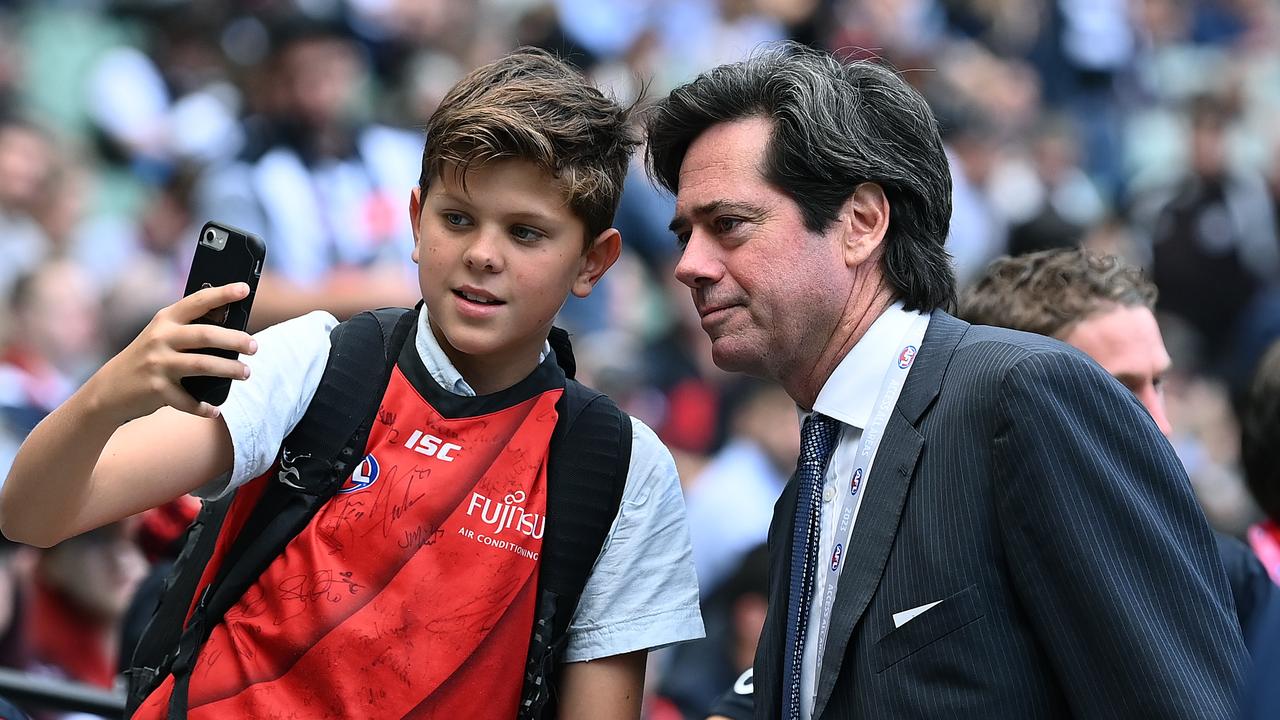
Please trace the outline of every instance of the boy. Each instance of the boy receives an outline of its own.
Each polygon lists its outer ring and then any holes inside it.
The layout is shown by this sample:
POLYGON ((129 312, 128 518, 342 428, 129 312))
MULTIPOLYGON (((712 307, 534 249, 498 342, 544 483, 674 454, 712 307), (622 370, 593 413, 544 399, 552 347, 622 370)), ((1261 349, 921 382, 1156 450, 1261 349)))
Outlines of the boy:
MULTIPOLYGON (((519 700, 545 516, 545 460, 563 376, 546 347, 552 320, 568 292, 584 297, 619 255, 621 237, 610 227, 633 141, 622 110, 561 63, 542 52, 521 51, 475 71, 457 84, 428 122, 422 178, 409 198, 423 306, 383 398, 363 465, 213 629, 191 672, 189 703, 191 717, 326 716, 357 717, 513 717, 519 700)), ((333 317, 317 312, 267 329, 257 336, 189 323, 211 309, 245 296, 247 287, 234 285, 203 290, 160 311, 132 345, 110 361, 26 440, 0 497, 0 524, 8 536, 42 546, 190 492, 214 496, 271 470, 282 441, 307 408, 325 366, 333 317), (193 373, 237 379, 221 411, 187 397, 177 381, 193 373), (201 347, 229 348, 250 357, 232 361, 181 351, 201 347)), ((561 717, 638 717, 646 650, 702 635, 697 592, 678 482, 670 455, 643 424, 633 419, 632 454, 618 516, 581 596, 558 677, 561 717)), ((172 682, 165 681, 136 716, 163 717, 172 682)))

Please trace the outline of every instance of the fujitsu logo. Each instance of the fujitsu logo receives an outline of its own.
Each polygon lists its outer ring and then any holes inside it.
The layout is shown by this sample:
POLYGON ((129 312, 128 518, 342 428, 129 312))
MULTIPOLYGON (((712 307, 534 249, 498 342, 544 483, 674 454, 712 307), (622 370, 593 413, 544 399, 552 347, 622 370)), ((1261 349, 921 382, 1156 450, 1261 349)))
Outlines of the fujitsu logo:
POLYGON ((444 462, 451 462, 456 458, 452 454, 463 449, 461 445, 446 441, 436 436, 425 433, 421 430, 415 430, 404 444, 405 447, 428 457, 433 457, 444 462))
POLYGON ((510 527, 522 534, 537 539, 542 539, 545 529, 545 515, 527 512, 517 504, 527 500, 524 491, 518 490, 507 495, 502 503, 497 503, 485 496, 473 491, 467 511, 467 516, 473 516, 478 508, 482 522, 492 526, 494 534, 510 527))

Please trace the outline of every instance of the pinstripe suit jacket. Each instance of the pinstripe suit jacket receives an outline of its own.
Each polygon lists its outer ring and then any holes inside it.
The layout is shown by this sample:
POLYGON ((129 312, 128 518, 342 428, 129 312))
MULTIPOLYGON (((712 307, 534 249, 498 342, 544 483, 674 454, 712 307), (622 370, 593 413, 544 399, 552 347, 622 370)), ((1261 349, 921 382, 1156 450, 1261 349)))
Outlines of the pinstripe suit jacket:
MULTIPOLYGON (((839 581, 827 648, 818 681, 814 718, 1230 718, 1247 661, 1228 586, 1209 528, 1174 452, 1135 398, 1083 354, 1057 341, 1023 333, 968 324, 938 310, 932 320, 879 449, 839 581), (935 601, 940 603, 895 630, 892 614, 935 601)), ((755 661, 755 717, 778 718, 787 585, 795 488, 792 482, 778 501, 770 533, 771 569, 770 608, 755 661)))

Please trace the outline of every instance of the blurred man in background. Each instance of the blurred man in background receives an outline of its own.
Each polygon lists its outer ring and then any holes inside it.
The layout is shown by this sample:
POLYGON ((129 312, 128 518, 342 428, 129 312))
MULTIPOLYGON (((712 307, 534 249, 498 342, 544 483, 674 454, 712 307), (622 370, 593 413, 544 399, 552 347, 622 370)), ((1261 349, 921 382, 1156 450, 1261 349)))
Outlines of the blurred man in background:
POLYGON ((649 720, 702 720, 716 698, 746 670, 751 668, 768 608, 768 586, 769 560, 767 546, 762 543, 735 557, 736 564, 702 603, 706 637, 675 648, 658 691, 660 709, 649 720))
MULTIPOLYGON (((1164 402, 1164 383, 1172 365, 1153 312, 1158 291, 1137 268, 1126 266, 1118 257, 1097 255, 1085 250, 1065 248, 996 260, 963 298, 960 316, 971 323, 998 326, 1049 336, 1063 341, 1085 352, 1136 396, 1166 437, 1173 433, 1164 402)), ((1243 543, 1220 532, 1215 532, 1219 555, 1227 572, 1242 630, 1247 640, 1258 618, 1277 591, 1262 566, 1243 543)))
POLYGON ((779 386, 748 378, 734 387, 729 410, 731 431, 730 439, 693 480, 686 494, 694 561, 703 598, 711 595, 730 574, 749 550, 765 541, 774 506, 794 466, 799 453, 799 433, 795 421, 796 405, 779 386))
MULTIPOLYGON (((1268 515, 1268 519, 1249 530, 1249 541, 1274 579, 1280 577, 1280 530, 1276 524, 1280 519, 1280 342, 1275 342, 1267 351, 1255 372, 1242 419, 1242 452, 1247 481, 1255 497, 1268 515)), ((1246 692, 1242 706, 1242 719, 1247 720, 1263 720, 1280 716, 1280 686, 1274 681, 1280 672, 1280 602, 1273 600, 1250 639, 1255 647, 1255 665, 1250 689, 1246 692)))
POLYGON ((1183 318, 1195 331, 1198 359, 1204 371, 1222 377, 1234 385, 1246 384, 1248 369, 1238 367, 1236 338, 1256 322, 1256 305, 1268 286, 1280 282, 1280 246, 1276 232, 1276 211, 1262 175, 1254 169, 1231 161, 1229 134, 1235 110, 1228 99, 1206 93, 1190 100, 1189 167, 1172 188, 1172 194, 1154 220, 1152 236, 1153 279, 1160 289, 1159 309, 1183 318))
POLYGON ((35 661, 61 677, 107 689, 113 689, 117 673, 120 624, 135 590, 146 572, 146 561, 133 539, 134 522, 123 521, 88 532, 40 552, 36 562, 33 600, 31 608, 31 641, 35 661))
MULTIPOLYGON (((1242 418, 1242 457, 1247 483, 1254 497, 1267 515, 1266 519, 1248 530, 1248 540, 1273 580, 1280 583, 1280 341, 1276 341, 1267 352, 1257 367, 1242 418)), ((1280 643, 1280 635, 1274 639, 1280 643)))
POLYGON ((334 26, 299 21, 279 28, 269 68, 270 82, 260 88, 263 111, 238 162, 212 171, 202 189, 198 217, 219 219, 262 236, 267 246, 267 264, 254 307, 253 323, 259 328, 321 307, 343 319, 363 309, 415 303, 413 277, 409 255, 414 243, 399 209, 417 177, 421 140, 416 134, 372 123, 359 114, 359 92, 368 67, 353 39, 334 26))
POLYGON ((0 265, 0 296, 5 296, 18 276, 32 270, 48 254, 47 240, 36 218, 44 187, 52 171, 53 160, 49 137, 39 126, 18 118, 0 116, 0 256, 5 260, 0 265))

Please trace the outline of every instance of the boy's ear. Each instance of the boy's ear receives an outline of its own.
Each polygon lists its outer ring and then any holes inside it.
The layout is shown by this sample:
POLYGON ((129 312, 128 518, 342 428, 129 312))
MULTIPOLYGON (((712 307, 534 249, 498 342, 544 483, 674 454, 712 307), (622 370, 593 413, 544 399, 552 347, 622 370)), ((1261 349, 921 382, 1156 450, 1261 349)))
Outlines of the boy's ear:
POLYGON ((409 201, 409 212, 414 244, 411 255, 413 262, 419 263, 419 235, 420 231, 419 224, 422 207, 421 190, 419 186, 415 185, 411 191, 409 201))
POLYGON ((609 228, 595 237, 580 259, 579 272, 571 289, 573 295, 583 299, 588 296, 598 281, 619 257, 621 248, 621 236, 617 229, 609 228))
POLYGON ((844 260, 847 267, 853 268, 867 261, 881 246, 887 233, 890 216, 890 207, 883 188, 875 182, 865 182, 858 185, 841 208, 837 221, 840 225, 841 243, 844 260))

